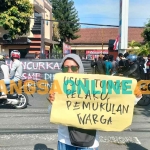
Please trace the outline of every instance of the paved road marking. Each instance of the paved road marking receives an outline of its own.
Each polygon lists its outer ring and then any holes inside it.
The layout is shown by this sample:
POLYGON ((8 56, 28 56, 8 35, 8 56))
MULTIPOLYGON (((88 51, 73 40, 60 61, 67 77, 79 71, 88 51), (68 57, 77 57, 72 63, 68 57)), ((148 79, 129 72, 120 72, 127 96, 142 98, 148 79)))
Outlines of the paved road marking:
POLYGON ((137 137, 133 137, 136 139, 137 143, 137 144, 141 145, 141 143, 137 137))
POLYGON ((121 144, 125 144, 130 142, 131 143, 135 143, 141 145, 141 143, 137 137, 127 137, 113 136, 103 136, 105 137, 101 136, 100 135, 99 140, 100 142, 107 143, 112 143, 121 144))

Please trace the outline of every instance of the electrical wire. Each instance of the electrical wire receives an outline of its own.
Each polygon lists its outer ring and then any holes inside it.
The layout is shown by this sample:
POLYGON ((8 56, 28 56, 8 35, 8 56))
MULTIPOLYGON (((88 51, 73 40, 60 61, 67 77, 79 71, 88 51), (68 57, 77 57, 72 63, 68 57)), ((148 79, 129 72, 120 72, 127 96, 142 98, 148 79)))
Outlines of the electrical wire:
MULTIPOLYGON (((62 21, 54 20, 44 19, 30 18, 31 19, 40 20, 49 21, 61 23, 68 23, 72 24, 70 23, 77 24, 86 25, 97 26, 101 26, 114 27, 119 27, 119 25, 107 25, 99 24, 85 23, 81 23, 79 22, 75 23, 71 21, 62 21)), ((127 26, 130 28, 150 28, 150 27, 134 26, 127 26)))

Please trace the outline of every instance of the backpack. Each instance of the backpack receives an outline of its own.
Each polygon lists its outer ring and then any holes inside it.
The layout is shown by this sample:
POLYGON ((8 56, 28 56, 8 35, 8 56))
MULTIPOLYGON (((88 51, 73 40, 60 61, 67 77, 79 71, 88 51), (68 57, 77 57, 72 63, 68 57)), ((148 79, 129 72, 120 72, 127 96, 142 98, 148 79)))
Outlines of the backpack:
POLYGON ((69 135, 71 144, 75 146, 84 147, 91 147, 94 143, 96 135, 96 130, 82 129, 74 127, 68 127, 69 135))

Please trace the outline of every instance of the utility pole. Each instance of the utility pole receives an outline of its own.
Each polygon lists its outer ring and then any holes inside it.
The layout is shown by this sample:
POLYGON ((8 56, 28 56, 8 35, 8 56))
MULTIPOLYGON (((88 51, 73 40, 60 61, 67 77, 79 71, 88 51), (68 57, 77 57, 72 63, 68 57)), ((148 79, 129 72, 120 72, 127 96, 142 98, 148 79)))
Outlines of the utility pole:
POLYGON ((42 58, 45 58, 45 24, 44 26, 45 22, 44 24, 45 21, 44 20, 45 16, 44 18, 44 13, 41 13, 41 47, 40 51, 42 58))
POLYGON ((103 53, 103 28, 101 28, 102 30, 102 55, 103 53))
POLYGON ((119 22, 119 46, 118 53, 123 53, 123 54, 125 53, 127 48, 128 48, 128 12, 129 4, 129 0, 120 0, 120 5, 119 9, 120 7, 119 19, 120 17, 119 22))

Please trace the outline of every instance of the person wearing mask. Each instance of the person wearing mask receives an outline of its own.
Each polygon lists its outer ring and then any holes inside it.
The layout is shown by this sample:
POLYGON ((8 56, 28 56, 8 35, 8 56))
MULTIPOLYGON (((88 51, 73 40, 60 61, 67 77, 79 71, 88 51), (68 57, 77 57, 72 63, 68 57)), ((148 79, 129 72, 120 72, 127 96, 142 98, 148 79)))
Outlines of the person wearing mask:
MULTIPOLYGON (((3 79, 3 80, 6 85, 10 85, 11 80, 15 82, 19 82, 17 81, 21 80, 22 75, 23 73, 23 69, 21 61, 19 60, 20 58, 20 52, 17 50, 13 50, 10 55, 11 55, 12 65, 11 70, 10 68, 10 72, 9 79, 3 79)), ((5 95, 6 97, 6 92, 5 95)))
MULTIPOLYGON (((6 64, 5 61, 5 57, 2 55, 0 55, 0 80, 5 79, 9 79, 9 68, 6 64)), ((2 92, 0 96, 0 99, 6 99, 7 98, 6 94, 2 92)))
MULTIPOLYGON (((81 135, 82 136, 78 136, 82 138, 81 141, 85 138, 85 139, 92 134, 92 137, 94 137, 92 141, 92 145, 84 147, 82 146, 76 145, 76 146, 72 144, 70 135, 72 127, 62 126, 64 125, 59 125, 58 130, 58 146, 57 150, 98 150, 99 145, 98 138, 98 131, 94 130, 88 130, 76 128, 73 127, 76 133, 81 135), (86 134, 86 138, 85 136, 86 134)), ((75 54, 67 54, 63 59, 61 63, 62 72, 65 73, 84 73, 84 68, 81 60, 79 56, 75 54)), ((50 110, 51 110, 52 104, 55 99, 55 94, 53 93, 52 95, 52 92, 49 96, 49 100, 51 104, 50 106, 50 110)), ((78 137, 77 141, 81 140, 78 137)), ((74 137, 75 139, 77 138, 75 137, 74 137)))
POLYGON ((127 56, 127 60, 129 61, 130 68, 129 66, 128 70, 125 70, 127 71, 122 74, 119 75, 123 76, 133 78, 137 80, 138 82, 141 78, 140 79, 139 67, 137 61, 137 56, 135 55, 131 55, 131 54, 127 56))

